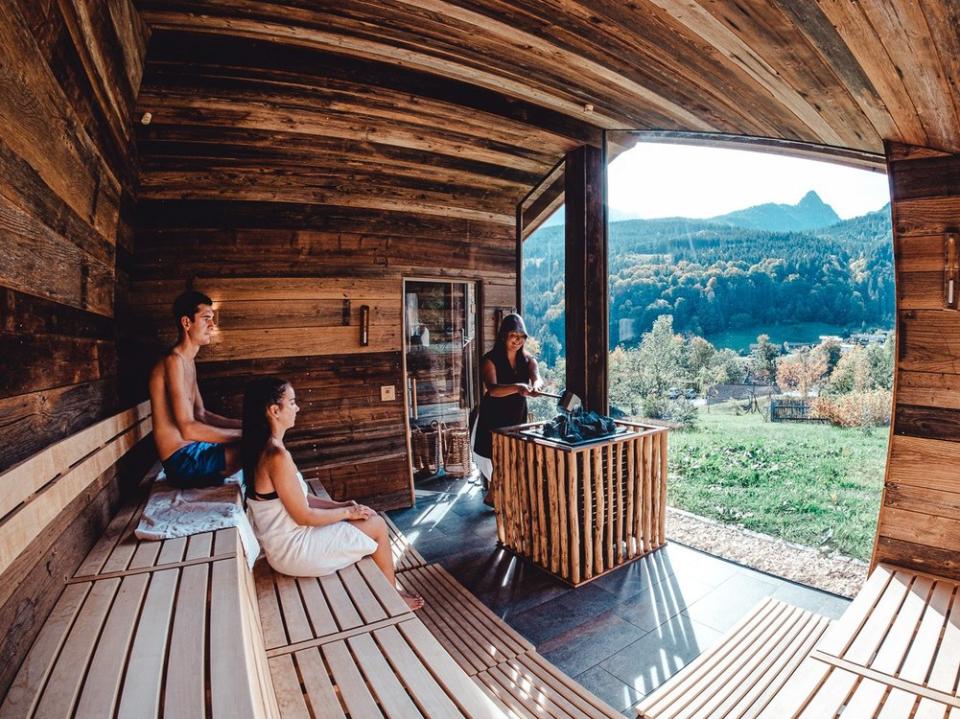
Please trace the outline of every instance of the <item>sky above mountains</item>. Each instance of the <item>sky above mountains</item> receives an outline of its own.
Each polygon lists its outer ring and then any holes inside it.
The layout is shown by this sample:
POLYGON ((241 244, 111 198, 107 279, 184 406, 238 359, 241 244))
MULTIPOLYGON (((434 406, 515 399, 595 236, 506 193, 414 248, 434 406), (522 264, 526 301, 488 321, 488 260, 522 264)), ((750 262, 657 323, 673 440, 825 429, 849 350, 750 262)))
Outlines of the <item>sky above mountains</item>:
POLYGON ((609 203, 612 208, 641 218, 672 217, 708 218, 764 203, 796 204, 812 189, 845 220, 880 208, 890 201, 887 175, 824 162, 748 151, 640 142, 636 147, 620 156, 611 164, 609 179, 609 203))
MULTIPOLYGON (((610 166, 608 196, 611 221, 636 218, 647 219, 672 217, 709 218, 768 203, 795 205, 812 190, 844 220, 880 209, 890 201, 887 175, 825 162, 748 151, 655 143, 639 143, 636 147, 622 154, 610 166)), ((562 212, 548 220, 548 225, 562 224, 562 212)))

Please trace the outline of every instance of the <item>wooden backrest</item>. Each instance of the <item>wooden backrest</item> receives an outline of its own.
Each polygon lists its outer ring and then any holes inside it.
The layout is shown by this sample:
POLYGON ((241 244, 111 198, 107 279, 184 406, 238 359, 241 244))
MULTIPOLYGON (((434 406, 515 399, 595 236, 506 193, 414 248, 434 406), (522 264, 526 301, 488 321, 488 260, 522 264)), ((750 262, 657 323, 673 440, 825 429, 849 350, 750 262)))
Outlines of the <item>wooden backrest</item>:
MULTIPOLYGON (((891 144, 887 148, 892 204, 897 293, 897 354, 894 397, 894 410, 885 485, 872 563, 886 562, 960 580, 960 310, 948 308, 947 243, 951 234, 960 246, 960 157, 922 148, 891 144)), ((955 277, 954 292, 960 292, 960 277, 955 277)))
POLYGON ((4 572, 16 558, 56 517, 73 500, 153 429, 149 402, 143 402, 50 446, 32 457, 0 474, 0 575, 4 572))

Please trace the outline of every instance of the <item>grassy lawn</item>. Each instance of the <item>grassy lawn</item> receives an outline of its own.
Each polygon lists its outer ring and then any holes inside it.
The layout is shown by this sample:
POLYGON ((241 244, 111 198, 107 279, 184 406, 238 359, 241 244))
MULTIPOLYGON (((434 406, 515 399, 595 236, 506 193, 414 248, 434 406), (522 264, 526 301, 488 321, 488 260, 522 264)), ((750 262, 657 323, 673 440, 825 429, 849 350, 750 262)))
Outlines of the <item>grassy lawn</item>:
POLYGON ((846 429, 826 425, 795 423, 768 423, 758 414, 735 416, 731 406, 719 405, 706 410, 700 407, 697 429, 670 433, 668 498, 671 506, 795 542, 868 560, 872 546, 881 494, 888 436, 888 428, 846 429))

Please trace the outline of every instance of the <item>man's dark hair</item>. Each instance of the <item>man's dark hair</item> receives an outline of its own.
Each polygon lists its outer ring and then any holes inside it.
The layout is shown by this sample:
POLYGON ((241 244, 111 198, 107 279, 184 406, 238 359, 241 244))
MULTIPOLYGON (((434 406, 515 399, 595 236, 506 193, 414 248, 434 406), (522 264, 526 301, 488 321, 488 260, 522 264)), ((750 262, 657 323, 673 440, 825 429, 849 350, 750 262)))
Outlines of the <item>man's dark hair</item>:
POLYGON ((213 302, 211 298, 201 292, 190 290, 179 295, 175 300, 172 307, 173 317, 179 330, 181 327, 181 317, 187 316, 192 322, 199 309, 200 305, 207 305, 212 306, 213 302))

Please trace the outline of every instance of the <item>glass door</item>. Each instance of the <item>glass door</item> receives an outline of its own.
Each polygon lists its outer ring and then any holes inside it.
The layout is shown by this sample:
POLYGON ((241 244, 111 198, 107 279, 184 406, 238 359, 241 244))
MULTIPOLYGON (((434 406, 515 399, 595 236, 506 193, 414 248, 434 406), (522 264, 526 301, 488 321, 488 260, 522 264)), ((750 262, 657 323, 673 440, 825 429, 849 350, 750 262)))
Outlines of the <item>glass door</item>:
POLYGON ((411 455, 414 480, 421 481, 442 476, 463 477, 472 473, 469 433, 469 414, 479 401, 476 287, 474 282, 408 279, 404 281, 404 340, 408 426, 411 436, 411 455))

